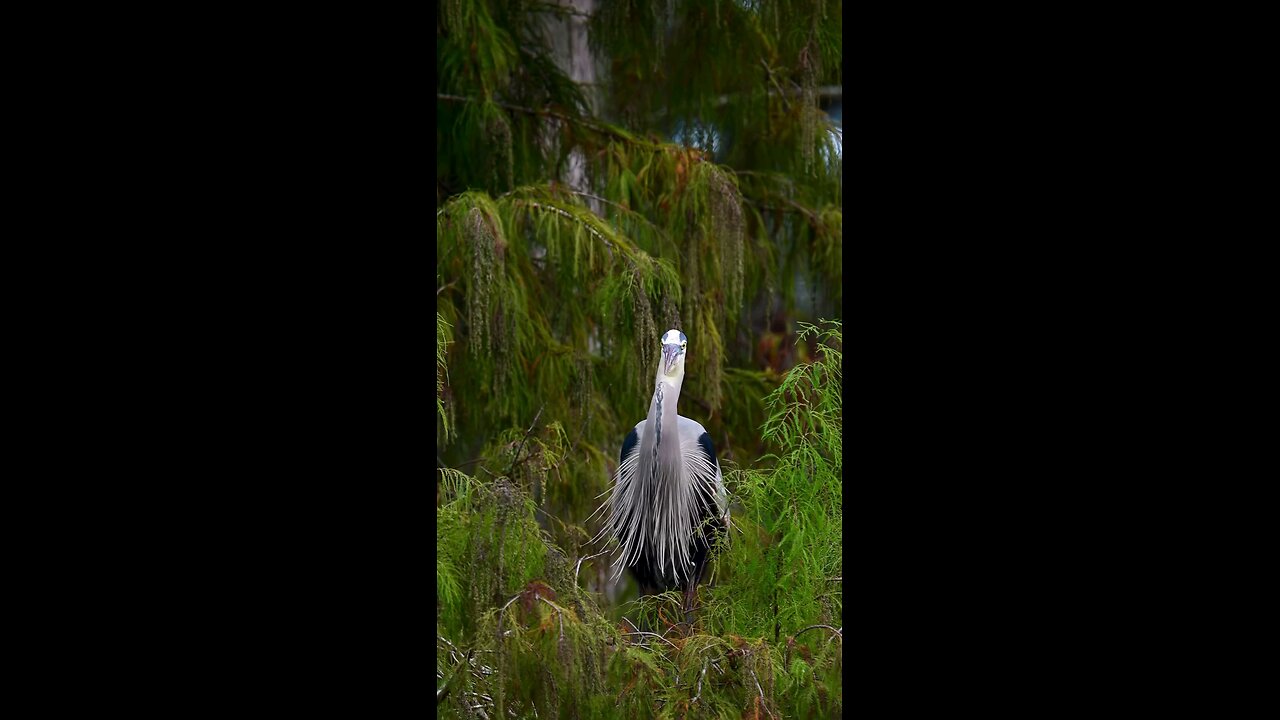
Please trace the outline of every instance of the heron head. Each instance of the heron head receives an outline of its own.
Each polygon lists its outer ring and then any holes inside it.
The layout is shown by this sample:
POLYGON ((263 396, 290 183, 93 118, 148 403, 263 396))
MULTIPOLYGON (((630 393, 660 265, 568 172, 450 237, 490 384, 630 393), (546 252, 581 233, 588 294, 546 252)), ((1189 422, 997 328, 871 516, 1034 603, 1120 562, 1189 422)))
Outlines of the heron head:
POLYGON ((662 358, 660 362, 660 370, 662 375, 672 379, 681 378, 683 374, 687 339, 684 333, 674 328, 666 332, 662 338, 662 358))

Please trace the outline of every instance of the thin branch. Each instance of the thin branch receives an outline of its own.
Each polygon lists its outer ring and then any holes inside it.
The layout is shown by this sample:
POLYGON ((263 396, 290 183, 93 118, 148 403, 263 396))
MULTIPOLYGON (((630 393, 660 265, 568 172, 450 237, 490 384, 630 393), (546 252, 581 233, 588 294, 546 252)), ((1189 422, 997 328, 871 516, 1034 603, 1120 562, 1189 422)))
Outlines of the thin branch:
POLYGON ((508 478, 512 477, 512 473, 516 465, 525 443, 532 432, 542 412, 545 407, 545 403, 543 403, 526 433, 519 446, 514 457, 511 465, 506 474, 508 478))
POLYGON ((808 217, 813 224, 820 225, 821 221, 818 215, 808 208, 795 201, 788 198, 783 198, 784 202, 794 207, 798 211, 808 217))
POLYGON ((783 173, 772 171, 761 171, 738 169, 733 169, 732 172, 736 175, 758 176, 778 181, 790 185, 794 185, 794 180, 783 173))
POLYGON ((793 638, 795 638, 802 634, 802 633, 812 629, 823 628, 830 630, 842 638, 841 630, 828 625, 821 624, 817 624, 806 627, 793 635, 793 638))
POLYGON ((692 700, 690 704, 691 705, 695 703, 699 700, 702 688, 702 684, 706 673, 708 662, 704 660, 704 663, 699 677, 697 689, 697 693, 692 700))
MULTIPOLYGON (((789 90, 785 90, 778 86, 771 73, 770 77, 777 89, 767 91, 768 97, 781 97, 785 99, 789 97, 800 96, 804 95, 804 88, 796 87, 789 90)), ((842 86, 834 85, 815 87, 815 97, 839 99, 842 97, 842 86)), ((739 94, 726 94, 716 97, 713 107, 721 107, 726 105, 743 96, 740 92, 739 94)))
POLYGON ((456 280, 448 283, 442 287, 437 290, 437 296, 439 296, 441 292, 457 284, 456 280))
POLYGON ((443 641, 450 646, 453 650, 457 650, 460 653, 456 646, 446 638, 438 634, 438 639, 443 641))
MULTIPOLYGON (((784 105, 789 112, 791 103, 787 100, 787 94, 778 82, 774 75, 773 70, 765 60, 761 57, 760 61, 766 72, 769 81, 776 89, 779 96, 783 99, 784 105)), ((768 91, 771 96, 775 91, 768 91)))
POLYGON ((623 633, 623 635, 640 635, 651 636, 663 641, 672 647, 678 650, 678 647, 662 636, 655 633, 650 632, 636 631, 638 632, 627 633, 623 633))
POLYGON ((563 611, 557 606, 546 599, 535 593, 535 597, 547 604, 555 610, 559 616, 560 626, 560 634, 559 638, 562 642, 565 639, 564 632, 563 611))
MULTIPOLYGON (((573 117, 547 109, 540 110, 511 104, 491 99, 491 103, 509 110, 540 116, 549 117, 554 117, 568 121, 577 121, 573 117)), ((479 98, 441 93, 437 93, 437 99, 455 102, 482 102, 479 98)))
POLYGON ((641 213, 614 201, 589 193, 581 191, 571 190, 571 193, 599 201, 613 206, 621 210, 628 216, 632 216, 642 221, 648 225, 654 230, 668 240, 671 238, 666 231, 656 225, 641 213))
MULTIPOLYGON (((590 128, 594 130, 636 144, 658 148, 657 144, 638 139, 626 133, 588 119, 580 117, 576 117, 548 109, 537 109, 520 106, 495 100, 489 100, 494 104, 505 109, 543 117, 551 117, 590 128)), ((437 99, 455 102, 481 102, 480 98, 437 93, 437 99)))
POLYGON ((450 690, 454 680, 459 674, 462 668, 469 667, 472 655, 470 650, 466 657, 454 670, 450 677, 437 691, 436 702, 437 706, 446 698, 450 690))
POLYGON ((632 212, 630 209, 618 203, 596 195, 582 191, 570 190, 571 193, 577 195, 597 200, 598 201, 612 205, 627 212, 632 212))
POLYGON ((561 209, 553 206, 526 200, 516 200, 515 203, 527 205, 538 209, 551 211, 583 225, 588 231, 612 250, 615 246, 595 229, 580 219, 561 209))
MULTIPOLYGON (((539 507, 534 507, 535 511, 542 513, 546 517, 559 523, 562 528, 568 530, 569 525, 556 516, 539 507)), ((562 483, 563 479, 561 479, 562 483)))
POLYGON ((576 585, 580 567, 583 561, 589 559, 605 554, 609 552, 609 550, 604 550, 599 553, 592 555, 581 557, 577 562, 575 566, 575 585, 576 585))
POLYGON ((766 700, 761 686, 754 670, 755 669, 749 667, 748 669, 751 673, 756 684, 764 708, 768 714, 772 719, 773 715, 768 706, 767 700, 766 700))
MULTIPOLYGON (((803 96, 806 89, 791 79, 792 89, 784 89, 779 82, 772 69, 762 57, 760 61, 766 71, 768 82, 775 88, 765 91, 768 97, 777 97, 782 99, 787 110, 791 109, 789 98, 803 96)), ((839 101, 842 97, 842 85, 827 85, 814 88, 815 97, 824 98, 829 98, 839 101)), ((712 108, 720 108, 745 97, 749 97, 751 93, 732 93, 717 96, 712 103, 712 108)), ((666 117, 670 112, 668 108, 664 107, 653 113, 653 119, 659 119, 666 117)))
POLYGON ((524 593, 519 593, 509 600, 501 609, 498 617, 497 630, 499 642, 503 636, 502 631, 502 622, 505 611, 513 602, 521 597, 524 593))

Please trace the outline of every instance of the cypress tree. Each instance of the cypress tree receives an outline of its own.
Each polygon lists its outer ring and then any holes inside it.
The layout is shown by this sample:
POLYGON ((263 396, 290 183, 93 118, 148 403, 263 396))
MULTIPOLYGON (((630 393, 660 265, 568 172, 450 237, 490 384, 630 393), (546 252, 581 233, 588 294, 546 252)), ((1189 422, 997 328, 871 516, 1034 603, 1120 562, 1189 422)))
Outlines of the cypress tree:
POLYGON ((441 717, 839 717, 842 709, 841 424, 841 321, 842 309, 842 207, 840 133, 822 107, 840 95, 841 5, 830 1, 701 0, 615 1, 445 0, 437 16, 437 715, 441 717), (690 353, 679 412, 704 423, 715 442, 732 500, 733 525, 699 593, 695 627, 644 634, 680 617, 678 592, 635 599, 628 582, 610 586, 610 555, 588 540, 599 530, 598 497, 610 484, 622 438, 647 410, 660 335, 671 326, 687 333, 690 353))

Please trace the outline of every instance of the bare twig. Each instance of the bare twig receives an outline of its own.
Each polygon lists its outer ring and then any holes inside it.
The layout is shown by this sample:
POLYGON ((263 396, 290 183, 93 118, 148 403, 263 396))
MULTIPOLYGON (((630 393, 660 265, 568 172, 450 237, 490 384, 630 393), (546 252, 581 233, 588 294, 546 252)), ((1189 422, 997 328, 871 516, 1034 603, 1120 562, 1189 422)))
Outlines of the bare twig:
MULTIPOLYGON (((495 100, 490 101, 495 105, 510 110, 539 116, 552 117, 572 122, 578 122, 577 118, 548 109, 536 109, 519 106, 495 100)), ((443 93, 437 93, 437 99, 453 102, 483 102, 480 98, 447 94, 443 93)))
MULTIPOLYGON (((493 104, 512 111, 544 117, 552 117, 568 122, 584 126, 599 132, 636 144, 659 148, 657 144, 642 140, 621 131, 583 117, 576 117, 548 109, 538 109, 519 106, 495 100, 490 100, 493 104)), ((455 102, 481 102, 480 98, 437 93, 437 99, 455 102)))
POLYGON ((761 699, 762 705, 768 715, 772 718, 773 715, 768 706, 768 702, 765 698, 763 691, 755 672, 754 669, 749 667, 748 669, 752 675, 757 687, 761 699))
POLYGON ((438 634, 438 639, 444 642, 449 645, 449 647, 456 651, 460 652, 454 644, 446 638, 438 634))
POLYGON ((505 611, 513 602, 521 597, 524 593, 519 593, 508 601, 502 608, 500 611, 498 619, 497 628, 499 643, 503 637, 502 630, 502 622, 505 611))
POLYGON ((624 633, 624 635, 642 635, 655 637, 671 646, 673 648, 678 649, 678 647, 662 636, 655 633, 650 632, 636 631, 638 632, 624 633))
POLYGON ((815 226, 822 224, 819 216, 809 209, 797 202, 789 198, 780 198, 787 204, 793 207, 798 212, 806 217, 815 226))
POLYGON ((707 670, 708 662, 704 660, 704 663, 700 674, 698 682, 697 692, 690 704, 691 705, 699 700, 702 688, 702 684, 707 670))
POLYGON ((531 425, 522 439, 514 457, 511 465, 506 474, 506 476, 510 478, 519 458, 520 453, 523 449, 525 443, 534 429, 539 418, 545 406, 545 402, 537 413, 531 425))
POLYGON ((583 557, 580 558, 575 566, 575 585, 576 585, 580 567, 583 561, 589 559, 605 554, 609 552, 609 550, 605 550, 596 554, 583 557))
POLYGON ((569 191, 573 194, 592 199, 611 205, 630 213, 634 211, 616 202, 590 193, 574 190, 569 191))
MULTIPOLYGON (((761 57, 760 61, 766 72, 769 81, 777 91, 777 95, 781 97, 785 107, 789 110, 791 104, 787 98, 788 94, 786 92, 778 82, 774 75, 773 70, 765 60, 761 57)), ((768 92, 770 95, 774 94, 773 90, 768 92)))
POLYGON ((437 290, 437 297, 440 293, 456 284, 457 282, 456 280, 448 283, 442 287, 437 290))
POLYGON ((842 582, 842 577, 836 577, 828 580, 828 582, 842 582))
POLYGON ((565 637, 564 634, 563 613, 562 609, 555 605, 555 604, 535 593, 535 597, 554 609, 559 616, 560 626, 560 634, 559 638, 563 641, 565 637))
POLYGON ((453 671, 449 678, 437 691, 436 701, 437 705, 445 699, 450 691, 452 683, 464 667, 469 667, 472 656, 472 652, 469 651, 467 655, 464 659, 453 671))
POLYGON ((793 635, 793 637, 797 637, 806 631, 819 628, 825 628, 833 632, 842 637, 841 630, 828 625, 821 624, 817 624, 806 627, 793 635))
POLYGON ((562 528, 568 528, 568 525, 564 521, 540 507, 534 507, 535 511, 541 513, 548 518, 553 520, 559 523, 562 528))

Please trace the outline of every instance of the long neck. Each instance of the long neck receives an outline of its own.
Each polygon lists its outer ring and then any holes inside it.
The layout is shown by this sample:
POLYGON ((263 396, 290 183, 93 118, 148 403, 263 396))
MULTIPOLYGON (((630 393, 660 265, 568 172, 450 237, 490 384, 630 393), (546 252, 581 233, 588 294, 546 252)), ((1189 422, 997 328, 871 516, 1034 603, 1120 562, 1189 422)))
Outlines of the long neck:
POLYGON ((687 578, 690 565, 688 539, 691 531, 690 500, 691 485, 685 482, 678 424, 677 405, 683 377, 669 378, 660 375, 656 381, 641 449, 644 459, 637 467, 646 479, 642 502, 649 506, 645 516, 647 541, 652 550, 652 564, 660 573, 676 578, 682 583, 687 578))
POLYGON ((659 374, 655 382, 655 390, 652 398, 647 421, 648 436, 654 438, 657 451, 661 453, 669 447, 678 449, 679 441, 677 430, 677 405, 683 378, 671 379, 659 374))

